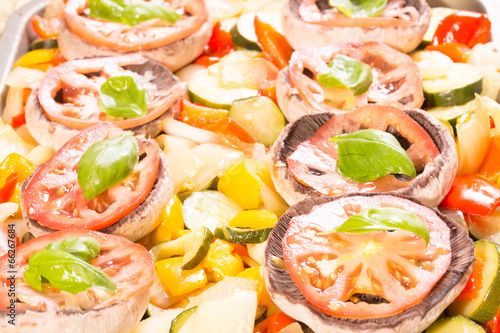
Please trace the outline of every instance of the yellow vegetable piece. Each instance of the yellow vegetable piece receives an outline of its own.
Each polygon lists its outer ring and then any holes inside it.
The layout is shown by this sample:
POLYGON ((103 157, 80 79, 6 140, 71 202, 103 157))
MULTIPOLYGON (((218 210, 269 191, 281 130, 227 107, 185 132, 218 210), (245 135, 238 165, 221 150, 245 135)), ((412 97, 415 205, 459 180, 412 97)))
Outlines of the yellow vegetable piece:
POLYGON ((263 163, 249 159, 233 164, 220 178, 218 184, 218 190, 222 192, 235 201, 245 209, 254 209, 258 208, 261 201, 260 190, 263 185, 271 186, 274 189, 269 171, 268 171, 263 163))
POLYGON ((202 267, 198 267, 192 270, 181 270, 183 257, 175 257, 159 261, 155 263, 156 268, 159 275, 173 296, 179 296, 203 287, 207 282, 207 277, 203 268, 202 267))
POLYGON ((235 276, 244 270, 244 265, 239 255, 231 252, 235 249, 231 244, 217 238, 212 244, 206 257, 202 263, 202 265, 213 277, 216 281, 220 281, 229 276, 235 276))
POLYGON ((30 67, 45 63, 53 62, 59 54, 59 49, 38 49, 29 52, 25 54, 14 63, 13 67, 30 67))
POLYGON ((0 164, 0 187, 4 186, 7 178, 10 174, 14 173, 18 173, 18 183, 21 183, 25 180, 32 174, 35 169, 34 165, 31 162, 21 155, 16 153, 10 153, 0 164))
POLYGON ((243 228, 247 228, 258 229, 263 228, 274 227, 278 219, 276 214, 269 210, 247 210, 237 214, 234 218, 230 220, 228 226, 232 227, 243 228))
POLYGON ((182 212, 182 204, 178 197, 174 196, 167 204, 160 215, 157 227, 152 232, 141 239, 137 242, 149 249, 162 242, 168 241, 179 238, 184 228, 184 222, 182 212))
POLYGON ((252 279, 258 282, 256 291, 258 295, 258 299, 259 305, 263 305, 266 306, 271 305, 272 301, 265 287, 265 283, 262 274, 262 266, 256 267, 248 268, 241 272, 237 277, 248 278, 252 279))

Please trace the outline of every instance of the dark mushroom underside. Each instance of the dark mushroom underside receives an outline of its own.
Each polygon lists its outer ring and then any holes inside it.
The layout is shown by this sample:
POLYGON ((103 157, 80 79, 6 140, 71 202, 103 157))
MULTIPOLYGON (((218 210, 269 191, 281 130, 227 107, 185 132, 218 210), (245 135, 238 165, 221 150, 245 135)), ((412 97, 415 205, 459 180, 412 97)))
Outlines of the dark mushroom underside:
MULTIPOLYGON (((302 318, 294 318, 308 323, 307 317, 313 316, 318 322, 318 327, 329 327, 337 332, 360 332, 364 331, 377 332, 387 331, 420 332, 439 316, 444 309, 458 294, 463 288, 473 268, 474 256, 474 246, 465 229, 456 222, 434 209, 429 208, 437 214, 450 228, 450 240, 452 252, 452 257, 449 269, 425 298, 421 302, 397 315, 387 317, 371 319, 343 319, 326 314, 313 307, 300 292, 285 269, 278 266, 272 258, 279 258, 283 261, 283 253, 282 240, 293 217, 310 213, 313 207, 336 200, 341 197, 364 196, 376 196, 381 194, 371 193, 364 194, 351 194, 339 197, 329 197, 309 198, 292 206, 282 215, 269 237, 265 253, 265 275, 267 287, 273 300, 279 298, 277 305, 286 313, 289 306, 295 309, 299 306, 304 314, 302 318)), ((397 197, 420 203, 418 201, 401 196, 397 197)), ((324 331, 316 331, 320 333, 324 331)))
MULTIPOLYGON (((418 110, 404 110, 404 112, 420 125, 429 135, 439 151, 439 155, 434 159, 435 169, 430 172, 422 172, 406 187, 388 193, 407 196, 417 199, 426 205, 437 206, 449 190, 457 170, 458 160, 454 140, 438 120, 424 111, 418 110)), ((274 167, 273 178, 280 193, 290 205, 308 197, 322 195, 312 188, 297 181, 288 169, 287 158, 294 152, 298 145, 314 136, 320 128, 337 114, 336 112, 325 112, 311 115, 306 115, 287 125, 276 141, 273 147, 273 159, 274 167)), ((390 127, 385 130, 393 134, 403 146, 407 140, 402 132, 392 133, 390 127)))

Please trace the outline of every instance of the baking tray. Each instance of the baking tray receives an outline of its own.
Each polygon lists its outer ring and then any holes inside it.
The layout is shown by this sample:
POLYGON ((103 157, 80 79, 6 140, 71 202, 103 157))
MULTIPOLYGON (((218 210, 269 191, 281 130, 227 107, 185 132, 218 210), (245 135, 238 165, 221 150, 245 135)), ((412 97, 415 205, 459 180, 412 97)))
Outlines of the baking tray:
MULTIPOLYGON (((32 31, 29 20, 32 15, 37 14, 41 14, 49 2, 49 0, 34 0, 14 12, 6 24, 0 43, 0 116, 5 106, 7 90, 7 86, 3 83, 8 75, 16 59, 28 51, 30 43, 37 38, 32 31)), ((491 37, 493 41, 500 41, 500 0, 428 0, 430 7, 447 7, 470 10, 489 14, 492 24, 491 37)))

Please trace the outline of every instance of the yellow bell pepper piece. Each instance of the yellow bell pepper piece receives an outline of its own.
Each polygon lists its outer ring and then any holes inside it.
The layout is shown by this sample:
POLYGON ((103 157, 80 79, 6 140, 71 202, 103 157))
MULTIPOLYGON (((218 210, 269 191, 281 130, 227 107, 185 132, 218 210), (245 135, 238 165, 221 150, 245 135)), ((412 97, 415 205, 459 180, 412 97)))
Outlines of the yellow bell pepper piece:
POLYGON ((150 233, 137 242, 149 249, 162 242, 169 241, 180 237, 184 228, 184 222, 182 212, 182 204, 178 197, 174 196, 167 204, 160 215, 157 227, 150 233))
POLYGON ((265 289, 265 284, 264 279, 262 275, 262 266, 256 267, 248 268, 241 272, 237 277, 248 278, 252 279, 258 282, 256 292, 257 292, 259 305, 267 306, 272 303, 271 297, 269 295, 266 288, 265 289))
POLYGON ((229 276, 235 276, 244 270, 244 266, 240 256, 232 252, 235 248, 230 244, 217 238, 211 245, 207 255, 202 264, 213 277, 216 281, 220 281, 229 276))
POLYGON ((158 274, 173 295, 178 296, 191 292, 204 286, 207 282, 207 277, 203 268, 202 267, 198 267, 192 270, 182 270, 182 257, 173 257, 156 262, 155 264, 158 274))
POLYGON ((50 63, 55 64, 59 62, 58 58, 60 53, 59 49, 36 49, 38 50, 33 50, 25 54, 15 62, 13 66, 14 68, 18 67, 22 67, 42 69, 43 68, 37 65, 46 63, 50 63))
POLYGON ((245 160, 234 164, 220 177, 218 184, 218 190, 222 192, 246 209, 254 209, 258 208, 261 201, 260 194, 260 190, 263 185, 270 186, 273 190, 274 188, 269 172, 263 163, 250 159, 245 160))
POLYGON ((245 228, 258 229, 263 228, 274 227, 278 219, 276 214, 274 212, 267 210, 247 210, 239 213, 232 219, 229 222, 228 226, 232 227, 241 228, 245 228))
MULTIPOLYGON (((31 162, 21 155, 16 153, 10 153, 0 164, 0 188, 4 186, 8 176, 14 173, 18 173, 16 189, 13 194, 8 201, 19 204, 20 202, 20 188, 22 183, 32 174, 35 169, 35 167, 31 162)), ((19 218, 21 213, 20 208, 19 208, 15 215, 16 218, 19 218)))

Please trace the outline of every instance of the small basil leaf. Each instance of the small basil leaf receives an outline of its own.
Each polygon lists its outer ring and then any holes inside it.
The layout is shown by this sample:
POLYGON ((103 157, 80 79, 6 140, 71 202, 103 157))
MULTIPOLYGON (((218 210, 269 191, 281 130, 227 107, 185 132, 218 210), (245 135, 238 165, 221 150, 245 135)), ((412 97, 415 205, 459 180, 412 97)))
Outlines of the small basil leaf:
POLYGON ((139 157, 139 149, 136 141, 131 132, 127 132, 115 138, 106 140, 93 144, 82 156, 79 162, 78 171, 78 181, 83 191, 84 198, 91 199, 103 192, 110 187, 116 184, 130 175, 138 161, 139 157))
POLYGON ((122 16, 125 9, 130 3, 126 0, 88 0, 88 15, 92 17, 115 22, 122 23, 122 16))
POLYGON ((58 249, 47 249, 36 253, 29 258, 29 266, 24 275, 25 280, 29 285, 38 290, 41 290, 41 281, 42 277, 46 279, 55 287, 61 290, 74 294, 84 291, 91 287, 103 288, 115 292, 117 287, 109 278, 109 277, 100 270, 84 261, 66 252, 58 249))
POLYGON ((131 76, 117 76, 109 79, 101 86, 99 96, 101 107, 105 113, 114 117, 140 117, 145 116, 147 112, 148 96, 147 90, 131 76))
POLYGON ((53 242, 48 245, 46 249, 56 249, 61 250, 67 252, 84 261, 89 262, 97 256, 100 252, 100 248, 99 244, 95 239, 88 237, 70 237, 62 241, 53 242))
POLYGON ((366 209, 357 214, 351 216, 341 225, 334 230, 338 232, 344 232, 362 234, 370 233, 376 231, 386 231, 403 230, 410 231, 425 240, 427 246, 429 239, 429 232, 427 227, 420 217, 414 214, 397 208, 389 207, 381 207, 375 208, 366 209))
POLYGON ((337 136, 330 139, 331 142, 337 142, 338 146, 338 156, 337 169, 338 173, 349 180, 361 183, 371 181, 388 174, 403 174, 413 178, 416 176, 416 170, 411 160, 406 152, 392 134, 380 130, 368 129, 337 136))
POLYGON ((144 21, 157 18, 170 23, 175 23, 179 19, 180 15, 172 9, 168 8, 156 3, 150 2, 145 2, 143 3, 130 5, 126 7, 123 13, 123 22, 131 26, 133 26, 144 21))
POLYGON ((364 18, 376 16, 380 15, 383 10, 387 4, 388 0, 330 0, 329 2, 330 6, 335 7, 345 15, 349 17, 356 18, 364 18))
POLYGON ((372 70, 370 66, 362 62, 344 55, 336 55, 328 65, 328 67, 320 71, 317 78, 320 84, 327 88, 342 85, 347 87, 353 91, 355 95, 360 95, 368 90, 373 80, 372 70))

